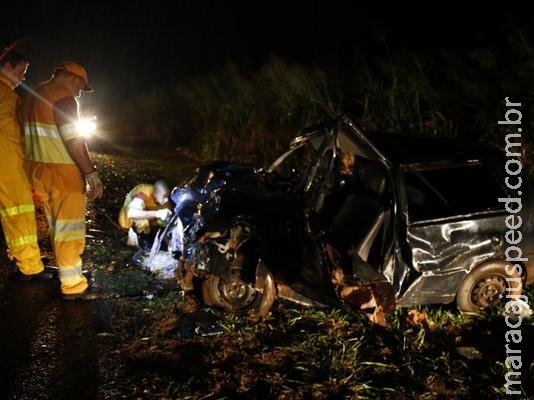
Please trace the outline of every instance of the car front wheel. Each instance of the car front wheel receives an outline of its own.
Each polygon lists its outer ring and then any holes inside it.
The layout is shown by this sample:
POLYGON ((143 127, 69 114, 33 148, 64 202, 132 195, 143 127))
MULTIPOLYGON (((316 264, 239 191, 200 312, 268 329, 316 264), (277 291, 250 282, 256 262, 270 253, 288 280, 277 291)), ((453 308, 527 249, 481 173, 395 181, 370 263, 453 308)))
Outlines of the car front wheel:
POLYGON ((518 296, 522 293, 522 282, 520 273, 515 269, 509 274, 504 267, 507 265, 504 261, 494 261, 474 268, 464 279, 460 285, 457 292, 456 299, 457 306, 461 311, 471 313, 479 313, 488 308, 497 306, 506 302, 506 298, 512 299, 513 297, 518 296))
POLYGON ((202 281, 201 291, 203 302, 207 305, 211 305, 223 308, 233 312, 239 312, 250 313, 259 316, 263 316, 267 315, 272 306, 276 296, 276 288, 273 277, 261 261, 257 266, 255 282, 250 284, 240 280, 227 281, 215 275, 210 275, 202 281))

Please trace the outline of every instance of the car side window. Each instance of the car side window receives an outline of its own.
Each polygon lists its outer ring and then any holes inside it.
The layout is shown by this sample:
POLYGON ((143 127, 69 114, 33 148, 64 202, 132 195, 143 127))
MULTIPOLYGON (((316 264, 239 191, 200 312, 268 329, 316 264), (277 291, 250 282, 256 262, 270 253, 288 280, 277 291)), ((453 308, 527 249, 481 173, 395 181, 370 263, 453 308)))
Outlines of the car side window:
POLYGON ((507 197, 506 193, 496 179, 484 165, 479 163, 475 163, 458 166, 417 168, 405 170, 405 190, 408 206, 408 215, 411 222, 443 218, 486 211, 503 209, 503 204, 497 200, 501 197, 507 197))

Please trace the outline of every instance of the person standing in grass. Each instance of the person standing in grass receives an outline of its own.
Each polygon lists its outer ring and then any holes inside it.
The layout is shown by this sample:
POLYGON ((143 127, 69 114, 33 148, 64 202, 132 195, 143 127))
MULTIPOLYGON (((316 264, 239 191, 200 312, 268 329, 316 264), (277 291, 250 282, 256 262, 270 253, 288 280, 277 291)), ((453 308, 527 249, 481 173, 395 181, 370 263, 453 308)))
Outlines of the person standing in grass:
POLYGON ((66 61, 57 66, 51 78, 33 88, 23 100, 23 115, 26 150, 30 170, 29 175, 35 188, 43 203, 55 256, 58 266, 62 297, 67 300, 91 300, 102 297, 102 293, 98 288, 90 286, 87 277, 82 274, 82 255, 85 245, 86 226, 85 222, 86 198, 91 201, 102 197, 103 187, 97 169, 91 159, 85 139, 77 126, 79 119, 79 107, 78 100, 83 92, 91 91, 86 70, 78 62, 66 61))

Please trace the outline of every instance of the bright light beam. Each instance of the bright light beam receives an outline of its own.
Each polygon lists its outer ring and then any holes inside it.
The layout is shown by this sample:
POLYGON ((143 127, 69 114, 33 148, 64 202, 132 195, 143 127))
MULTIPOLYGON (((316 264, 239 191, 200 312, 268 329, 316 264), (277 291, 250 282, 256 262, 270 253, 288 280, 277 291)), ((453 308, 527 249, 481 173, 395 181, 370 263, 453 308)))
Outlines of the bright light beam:
POLYGON ((76 123, 76 128, 80 134, 86 138, 90 137, 96 130, 96 117, 92 116, 94 117, 88 118, 80 118, 76 123))

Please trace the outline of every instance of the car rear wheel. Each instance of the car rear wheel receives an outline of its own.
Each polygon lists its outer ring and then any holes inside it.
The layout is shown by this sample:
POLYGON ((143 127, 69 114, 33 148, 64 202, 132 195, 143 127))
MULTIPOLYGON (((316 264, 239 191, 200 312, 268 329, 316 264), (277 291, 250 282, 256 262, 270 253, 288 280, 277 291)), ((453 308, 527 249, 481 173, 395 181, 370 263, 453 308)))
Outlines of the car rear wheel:
POLYGON ((509 275, 505 269, 506 263, 503 261, 494 261, 477 267, 468 274, 460 285, 457 292, 456 299, 457 307, 462 311, 470 313, 480 313, 484 310, 491 307, 495 307, 505 302, 506 296, 519 296, 522 291, 522 283, 520 274, 516 269, 509 275))
POLYGON ((232 281, 223 279, 215 275, 211 275, 203 280, 201 288, 202 298, 205 304, 223 308, 233 312, 246 313, 250 313, 259 316, 263 316, 267 315, 272 306, 276 296, 276 288, 273 277, 261 261, 256 268, 255 283, 248 283, 238 279, 232 281))

